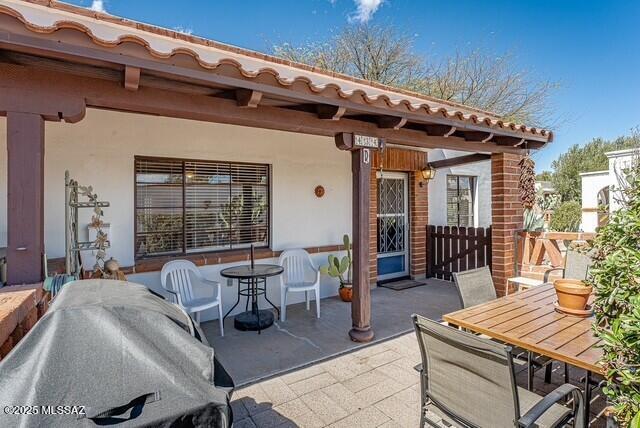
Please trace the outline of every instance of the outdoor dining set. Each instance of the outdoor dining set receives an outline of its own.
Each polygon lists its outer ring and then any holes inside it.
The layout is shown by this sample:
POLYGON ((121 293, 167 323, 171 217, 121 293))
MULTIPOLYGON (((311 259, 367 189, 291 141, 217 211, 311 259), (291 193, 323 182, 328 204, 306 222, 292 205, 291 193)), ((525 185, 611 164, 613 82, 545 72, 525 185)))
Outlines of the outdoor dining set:
MULTIPOLYGON (((421 375, 422 425, 444 421, 446 426, 495 426, 548 427, 563 426, 568 422, 577 427, 588 426, 592 393, 600 385, 594 378, 603 372, 598 363, 602 353, 598 345, 599 340, 592 332, 593 317, 567 314, 559 310, 554 285, 548 282, 497 299, 489 267, 453 274, 463 309, 444 315, 442 324, 414 314, 413 319, 423 362, 417 368, 421 375), (544 382, 550 383, 553 361, 564 364, 564 383, 543 397, 533 392, 534 372, 545 369, 544 382), (569 370, 581 369, 585 371, 582 389, 570 383, 569 370), (518 366, 527 371, 527 388, 517 387, 516 378, 518 366)), ((585 280, 591 261, 587 256, 568 250, 563 277, 585 280)))
POLYGON ((307 252, 302 249, 285 250, 281 254, 277 264, 269 264, 255 263, 254 249, 251 245, 250 264, 229 267, 220 271, 221 276, 237 283, 237 298, 233 306, 223 315, 222 291, 220 283, 206 278, 192 261, 184 260, 173 260, 164 265, 161 272, 161 283, 164 290, 189 314, 194 314, 196 322, 200 323, 200 315, 202 311, 217 307, 220 333, 224 337, 224 321, 240 303, 242 297, 246 298, 245 311, 234 316, 234 328, 243 331, 261 331, 271 326, 274 322, 274 314, 272 310, 259 309, 259 297, 263 296, 266 302, 274 309, 281 321, 286 321, 287 293, 292 292, 304 292, 308 311, 310 304, 310 293, 313 292, 316 305, 316 316, 320 318, 320 272, 307 252), (267 278, 279 276, 281 296, 280 308, 276 307, 267 297, 267 278), (193 286, 191 275, 202 284, 212 286, 214 292, 208 297, 198 297, 193 286))

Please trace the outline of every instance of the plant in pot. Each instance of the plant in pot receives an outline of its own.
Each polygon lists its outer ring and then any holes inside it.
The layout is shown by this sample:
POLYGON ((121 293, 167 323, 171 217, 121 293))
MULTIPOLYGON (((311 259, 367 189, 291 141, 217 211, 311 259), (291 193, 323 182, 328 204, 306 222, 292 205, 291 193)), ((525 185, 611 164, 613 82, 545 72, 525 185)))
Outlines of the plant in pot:
POLYGON ((346 255, 340 258, 332 254, 328 256, 328 264, 320 268, 321 273, 325 274, 333 278, 337 278, 339 281, 339 294, 341 299, 346 302, 350 302, 352 299, 352 260, 351 245, 349 236, 346 233, 343 237, 343 242, 346 253, 346 255))
POLYGON ((557 296, 559 309, 566 312, 578 314, 582 311, 586 311, 589 298, 593 290, 593 287, 580 280, 568 278, 563 278, 554 280, 554 286, 557 296))

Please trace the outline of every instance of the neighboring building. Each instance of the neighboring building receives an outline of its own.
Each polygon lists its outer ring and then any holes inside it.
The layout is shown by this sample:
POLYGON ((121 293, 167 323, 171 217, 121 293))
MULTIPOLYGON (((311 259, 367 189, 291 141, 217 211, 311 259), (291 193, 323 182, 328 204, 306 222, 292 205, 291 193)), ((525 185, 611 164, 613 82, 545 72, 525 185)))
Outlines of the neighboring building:
POLYGON ((582 182, 582 224, 581 229, 585 232, 595 232, 597 227, 601 226, 606 223, 609 214, 619 208, 620 190, 625 184, 624 169, 629 168, 640 153, 638 149, 626 149, 606 153, 609 163, 608 169, 603 171, 588 172, 580 174, 582 182))
POLYGON ((557 194, 557 192, 553 185, 551 181, 537 180, 536 179, 535 186, 536 193, 544 197, 546 197, 557 194))

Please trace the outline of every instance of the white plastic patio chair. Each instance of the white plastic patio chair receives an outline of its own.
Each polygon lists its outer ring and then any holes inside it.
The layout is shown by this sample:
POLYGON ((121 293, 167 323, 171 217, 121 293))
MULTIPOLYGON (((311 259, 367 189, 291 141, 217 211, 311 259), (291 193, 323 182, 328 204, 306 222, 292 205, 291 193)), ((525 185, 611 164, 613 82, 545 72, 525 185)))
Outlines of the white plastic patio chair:
POLYGON ((320 318, 320 272, 311 259, 308 253, 302 249, 293 249, 283 251, 279 259, 279 265, 284 266, 284 273, 280 275, 281 287, 281 300, 280 315, 281 321, 286 321, 287 292, 305 292, 306 308, 310 309, 309 291, 315 291, 316 311, 317 318, 320 318))
POLYGON ((171 294, 173 298, 177 300, 176 303, 184 309, 189 314, 195 313, 195 321, 200 325, 200 312, 217 306, 218 308, 220 331, 221 336, 224 336, 224 331, 222 310, 221 287, 219 282, 205 278, 195 264, 187 260, 175 260, 169 262, 164 265, 161 271, 161 284, 164 289, 171 294), (201 283, 210 285, 217 289, 214 295, 207 297, 196 297, 193 288, 191 274, 201 283), (170 286, 167 282, 167 277, 170 277, 170 286))

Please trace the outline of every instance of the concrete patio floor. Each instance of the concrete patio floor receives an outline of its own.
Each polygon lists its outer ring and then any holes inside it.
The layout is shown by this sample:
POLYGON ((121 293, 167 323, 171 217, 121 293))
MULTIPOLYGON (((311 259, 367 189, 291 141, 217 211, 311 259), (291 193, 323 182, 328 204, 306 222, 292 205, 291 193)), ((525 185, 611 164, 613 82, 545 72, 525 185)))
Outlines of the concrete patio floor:
MULTIPOLYGON (((430 279, 425 286, 400 291, 378 288, 372 290, 372 324, 377 336, 372 344, 362 345, 350 341, 347 334, 351 324, 350 306, 336 298, 322 299, 321 304, 321 318, 316 320, 313 306, 309 313, 302 304, 288 306, 286 323, 279 322, 259 335, 255 332, 243 332, 234 330, 232 316, 225 321, 225 337, 220 337, 217 322, 203 323, 203 328, 219 359, 232 376, 237 386, 232 403, 236 428, 305 427, 419 427, 419 377, 413 367, 420 362, 420 355, 410 317, 413 312, 439 320, 443 314, 460 308, 453 283, 430 279)), ((543 384, 543 371, 536 372, 535 391, 543 396, 563 382, 563 367, 555 363, 551 384, 543 384)), ((592 402, 592 427, 605 427, 604 419, 597 417, 604 407, 604 400, 597 393, 592 402)), ((571 369, 571 382, 579 385, 583 370, 571 369)), ((522 368, 516 377, 520 386, 526 386, 526 372, 522 368)))
MULTIPOLYGON (((232 404, 235 428, 342 427, 419 427, 420 398, 419 376, 413 367, 421 361, 416 338, 413 333, 406 333, 393 339, 375 344, 314 365, 241 388, 234 393, 232 404)), ((537 371, 534 384, 536 392, 543 394, 549 392, 563 382, 563 370, 561 364, 554 364, 551 384, 543 384, 543 371, 537 371)), ((604 400, 597 395, 592 402, 592 419, 604 408, 604 400)), ((526 383, 526 371, 522 370, 517 375, 518 384, 523 387, 526 383)), ((573 369, 571 373, 573 383, 578 384, 582 370, 573 369)), ((591 428, 602 428, 606 425, 601 417, 591 424, 591 428)))
MULTIPOLYGON (((348 333, 351 327, 351 305, 340 301, 338 297, 321 299, 321 319, 316 319, 313 301, 309 312, 303 303, 287 306, 287 318, 285 322, 276 321, 274 325, 261 333, 237 331, 233 327, 233 317, 228 317, 225 322, 225 336, 220 338, 218 321, 203 323, 202 327, 209 342, 215 350, 217 357, 233 378, 238 387, 285 371, 289 371, 364 346, 349 340, 348 333)), ((375 341, 381 341, 412 330, 410 315, 416 313, 438 320, 443 314, 459 309, 459 300, 453 283, 429 279, 426 285, 400 291, 378 288, 372 289, 372 325, 375 332, 375 341)))

